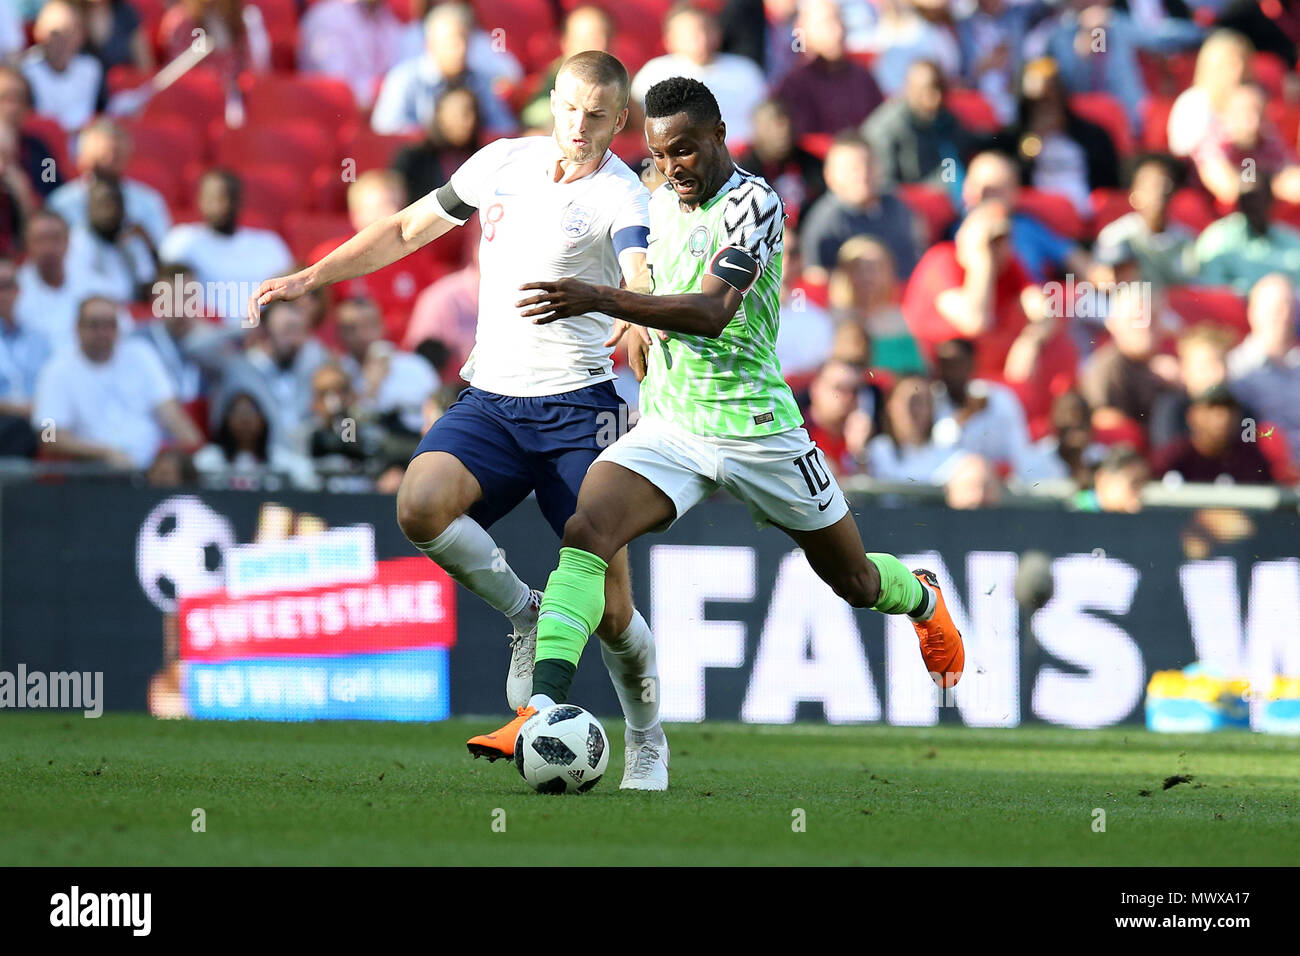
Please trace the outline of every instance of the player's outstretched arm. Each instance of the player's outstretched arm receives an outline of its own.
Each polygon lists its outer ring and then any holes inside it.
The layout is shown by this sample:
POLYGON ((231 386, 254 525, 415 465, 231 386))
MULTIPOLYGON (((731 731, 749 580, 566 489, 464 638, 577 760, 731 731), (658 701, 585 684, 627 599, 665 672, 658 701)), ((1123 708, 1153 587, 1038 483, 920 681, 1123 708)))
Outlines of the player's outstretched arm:
POLYGON ((525 283, 520 290, 538 293, 518 301, 522 316, 534 319, 534 324, 547 324, 562 318, 593 312, 601 312, 618 319, 661 330, 717 338, 734 316, 741 303, 743 293, 715 276, 707 274, 703 279, 700 293, 658 296, 588 284, 572 279, 525 283))
POLYGON ((260 285, 249 303, 249 318, 256 324, 261 308, 276 300, 292 300, 324 286, 374 272, 417 250, 450 230, 456 224, 443 215, 435 194, 431 192, 398 212, 371 224, 315 264, 290 275, 268 279, 260 285))

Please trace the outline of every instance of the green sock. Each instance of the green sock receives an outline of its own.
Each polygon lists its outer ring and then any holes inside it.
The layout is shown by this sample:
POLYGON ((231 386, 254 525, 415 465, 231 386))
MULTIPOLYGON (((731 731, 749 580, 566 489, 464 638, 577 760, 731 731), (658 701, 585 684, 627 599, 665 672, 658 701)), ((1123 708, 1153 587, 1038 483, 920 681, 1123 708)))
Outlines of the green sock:
POLYGON ((568 661, 554 658, 536 661, 533 677, 532 693, 534 697, 538 695, 546 695, 558 704, 566 702, 571 684, 576 674, 576 666, 568 661))
POLYGON ((565 699, 586 642, 599 624, 604 611, 604 594, 607 563, 596 555, 572 547, 561 547, 559 565, 549 577, 539 612, 533 694, 545 694, 560 703, 565 699))
POLYGON ((893 555, 881 553, 867 553, 866 557, 878 568, 880 576, 880 595, 872 609, 888 614, 901 614, 912 613, 920 609, 927 597, 919 580, 893 555))

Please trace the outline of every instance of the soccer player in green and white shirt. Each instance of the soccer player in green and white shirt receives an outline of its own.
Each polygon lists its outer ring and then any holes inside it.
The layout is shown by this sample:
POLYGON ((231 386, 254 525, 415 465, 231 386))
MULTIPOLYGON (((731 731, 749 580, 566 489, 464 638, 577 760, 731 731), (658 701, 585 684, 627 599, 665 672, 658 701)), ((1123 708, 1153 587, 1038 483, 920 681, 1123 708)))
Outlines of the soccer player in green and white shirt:
MULTIPOLYGON (((575 514, 566 523, 558 566, 549 579, 541 607, 532 699, 505 728, 470 741, 511 753, 520 728, 534 713, 566 698, 582 649, 602 617, 606 568, 614 555, 639 535, 666 528, 696 504, 722 487, 747 505, 758 522, 779 526, 803 549, 814 571, 851 605, 911 616, 930 675, 942 687, 955 685, 964 666, 964 649, 932 572, 910 571, 892 554, 865 554, 857 525, 817 446, 810 439, 776 356, 784 213, 780 198, 765 181, 735 166, 725 146, 726 129, 713 94, 699 81, 674 76, 650 88, 645 101, 647 142, 654 162, 667 181, 651 196, 648 253, 651 295, 567 280, 525 284, 520 313, 541 324, 584 313, 604 313, 623 323, 662 330, 648 350, 638 425, 599 455, 582 482, 575 514)), ((668 746, 657 724, 637 752, 667 782, 668 746)))

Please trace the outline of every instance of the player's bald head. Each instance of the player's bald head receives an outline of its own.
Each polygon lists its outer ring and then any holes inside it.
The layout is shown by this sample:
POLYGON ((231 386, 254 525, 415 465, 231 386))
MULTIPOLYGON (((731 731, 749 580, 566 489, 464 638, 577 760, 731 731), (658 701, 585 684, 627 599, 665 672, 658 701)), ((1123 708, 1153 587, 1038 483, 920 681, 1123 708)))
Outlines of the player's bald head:
POLYGON ((630 80, 625 66, 615 57, 602 51, 588 50, 576 54, 566 59, 557 74, 557 84, 560 76, 569 76, 591 86, 613 87, 616 92, 616 99, 619 110, 626 106, 629 98, 630 80))

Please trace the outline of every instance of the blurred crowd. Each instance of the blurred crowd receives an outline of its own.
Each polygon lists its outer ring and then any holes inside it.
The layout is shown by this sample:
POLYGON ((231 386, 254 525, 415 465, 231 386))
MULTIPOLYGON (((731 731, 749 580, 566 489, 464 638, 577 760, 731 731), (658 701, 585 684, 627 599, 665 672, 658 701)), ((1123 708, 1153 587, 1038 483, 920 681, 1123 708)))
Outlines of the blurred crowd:
MULTIPOLYGON (((0 455, 96 462, 165 484, 395 490, 418 438, 464 387, 458 373, 474 342, 478 284, 476 229, 460 230, 381 272, 266 310, 255 326, 244 319, 256 283, 322 257, 356 231, 442 184, 475 149, 498 136, 549 131, 549 89, 563 57, 592 48, 619 55, 632 75, 632 117, 612 148, 654 188, 661 181, 646 155, 638 103, 652 84, 675 74, 700 78, 718 97, 736 162, 773 183, 787 206, 779 357, 813 434, 837 475, 942 487, 951 507, 991 507, 1011 488, 1066 487, 1081 510, 1138 511, 1147 481, 1294 485, 1300 478, 1300 359, 1296 308, 1300 269, 1300 7, 1233 0, 719 0, 670 4, 665 0, 387 0, 0 0, 0 455)), ((635 407, 637 384, 619 355, 620 393, 635 407)))

